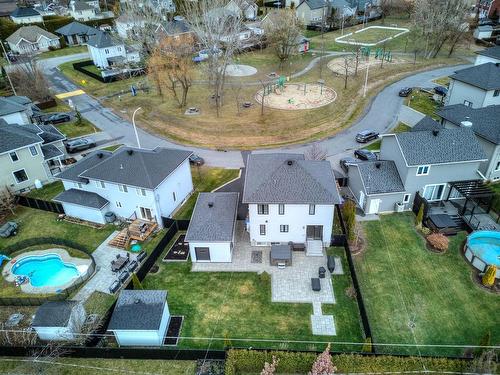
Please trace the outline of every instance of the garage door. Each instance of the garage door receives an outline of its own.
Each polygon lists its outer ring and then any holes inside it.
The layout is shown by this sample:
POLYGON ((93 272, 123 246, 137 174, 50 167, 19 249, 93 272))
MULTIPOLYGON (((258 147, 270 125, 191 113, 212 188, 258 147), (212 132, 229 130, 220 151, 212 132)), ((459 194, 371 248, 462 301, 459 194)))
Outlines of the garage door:
POLYGON ((210 261, 210 252, 208 247, 195 247, 196 259, 199 261, 210 261))

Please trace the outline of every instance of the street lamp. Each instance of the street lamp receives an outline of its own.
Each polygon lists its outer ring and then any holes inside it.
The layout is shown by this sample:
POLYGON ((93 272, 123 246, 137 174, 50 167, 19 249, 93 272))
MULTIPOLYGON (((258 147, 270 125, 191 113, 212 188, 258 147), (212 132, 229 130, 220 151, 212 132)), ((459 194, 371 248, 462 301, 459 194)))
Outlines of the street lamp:
MULTIPOLYGON (((13 65, 12 64, 8 55, 5 49, 4 42, 5 41, 0 40, 0 43, 2 47, 3 52, 7 61, 9 65, 13 65)), ((12 91, 15 96, 17 96, 17 94, 14 86, 12 82, 8 72, 6 68, 5 71, 9 83, 11 87, 12 91)))
POLYGON ((364 87, 363 92, 363 97, 366 97, 367 88, 368 76, 370 63, 369 65, 369 56, 368 56, 366 72, 365 79, 364 87))
POLYGON ((133 112, 132 119, 132 121, 135 134, 137 143, 138 144, 138 148, 142 148, 141 147, 138 134, 136 125, 135 120, 135 116, 138 111, 142 109, 143 108, 139 107, 133 112))

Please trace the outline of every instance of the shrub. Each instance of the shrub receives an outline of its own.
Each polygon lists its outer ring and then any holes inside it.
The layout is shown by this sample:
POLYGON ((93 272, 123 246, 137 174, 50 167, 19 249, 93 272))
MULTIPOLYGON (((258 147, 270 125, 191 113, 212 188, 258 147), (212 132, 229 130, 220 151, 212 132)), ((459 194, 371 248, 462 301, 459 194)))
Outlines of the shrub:
POLYGON ((443 252, 447 250, 449 245, 449 240, 444 234, 440 233, 432 233, 426 237, 428 244, 433 248, 441 252, 443 252))
POLYGON ((494 285, 497 268, 495 265, 488 265, 487 269, 482 278, 482 283, 484 286, 491 287, 494 285))
POLYGON ((422 227, 422 224, 424 212, 424 204, 422 203, 419 208, 419 210, 416 217, 415 224, 418 228, 422 227))
POLYGON ((356 205, 354 201, 349 199, 345 201, 342 207, 342 214, 344 219, 347 235, 348 241, 353 242, 355 239, 355 227, 356 223, 355 219, 356 209, 356 205))
POLYGON ((267 286, 269 285, 271 281, 271 277, 270 274, 264 271, 259 275, 259 279, 261 283, 265 286, 267 286))
POLYGON ((425 236, 427 236, 431 234, 433 232, 430 229, 424 226, 423 225, 420 229, 421 233, 425 236))

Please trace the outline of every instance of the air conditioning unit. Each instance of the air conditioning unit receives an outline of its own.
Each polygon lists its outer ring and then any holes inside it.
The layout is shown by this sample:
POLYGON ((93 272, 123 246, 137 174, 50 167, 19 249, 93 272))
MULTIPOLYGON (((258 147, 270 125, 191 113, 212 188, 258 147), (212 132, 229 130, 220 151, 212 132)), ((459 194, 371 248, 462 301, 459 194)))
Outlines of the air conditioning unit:
POLYGON ((402 212, 404 211, 404 207, 405 207, 404 203, 400 202, 398 202, 395 204, 395 208, 396 212, 402 212))

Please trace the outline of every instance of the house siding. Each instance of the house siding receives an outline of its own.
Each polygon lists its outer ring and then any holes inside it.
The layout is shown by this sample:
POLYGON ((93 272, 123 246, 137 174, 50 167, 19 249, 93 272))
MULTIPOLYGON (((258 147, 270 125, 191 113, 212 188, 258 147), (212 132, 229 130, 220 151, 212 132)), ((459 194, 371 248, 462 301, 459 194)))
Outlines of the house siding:
POLYGON ((121 56, 126 58, 126 50, 124 44, 120 44, 120 45, 103 48, 98 48, 88 45, 88 49, 92 59, 95 65, 101 68, 106 68, 110 66, 107 59, 111 57, 121 56))
POLYGON ((80 219, 92 222, 101 224, 105 224, 104 214, 112 209, 108 203, 104 208, 100 209, 94 209, 87 207, 66 203, 62 203, 63 208, 66 215, 72 217, 80 218, 80 219))
POLYGON ((232 260, 231 242, 189 242, 190 255, 193 262, 198 262, 195 249, 197 247, 208 247, 210 254, 210 262, 231 262, 232 260))
POLYGON ((402 181, 404 182, 406 178, 408 173, 408 169, 402 153, 396 138, 394 135, 389 136, 384 136, 382 141, 379 160, 391 160, 395 162, 397 169, 402 181))
POLYGON ((30 123, 29 117, 26 111, 23 111, 19 112, 13 113, 6 115, 0 116, 3 120, 4 120, 9 124, 19 124, 21 125, 30 123))
POLYGON ((500 104, 500 96, 493 97, 493 90, 487 91, 460 81, 455 80, 451 79, 446 105, 460 104, 464 104, 464 101, 468 101, 472 103, 472 108, 481 108, 490 105, 496 104, 500 104))
POLYGON ((296 13, 297 17, 302 23, 306 25, 317 22, 320 22, 323 16, 324 8, 322 8, 311 10, 307 3, 303 2, 296 8, 296 13))
POLYGON ((10 17, 12 21, 16 24, 23 24, 42 23, 43 21, 43 17, 40 15, 33 16, 21 17, 10 17))

